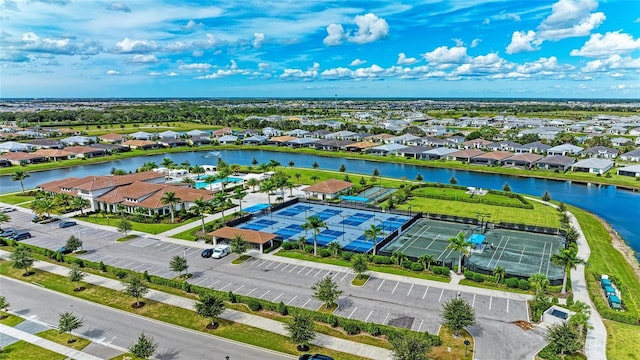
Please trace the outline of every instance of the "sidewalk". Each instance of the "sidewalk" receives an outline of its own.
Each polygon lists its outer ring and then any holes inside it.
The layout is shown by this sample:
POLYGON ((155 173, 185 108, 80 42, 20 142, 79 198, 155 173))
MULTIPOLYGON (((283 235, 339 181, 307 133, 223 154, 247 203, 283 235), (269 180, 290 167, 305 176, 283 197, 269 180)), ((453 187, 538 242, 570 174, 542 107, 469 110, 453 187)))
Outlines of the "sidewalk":
MULTIPOLYGON (((584 268, 586 267, 582 264, 571 270, 571 283, 574 300, 586 303, 590 308, 590 318, 588 322, 590 329, 587 330, 587 335, 585 343, 585 354, 589 360, 606 360, 606 347, 607 333, 602 318, 591 302, 587 288, 584 268)), ((575 216, 569 212, 567 212, 571 226, 573 226, 579 234, 577 242, 578 246, 578 258, 586 260, 590 257, 590 249, 583 232, 575 216)), ((527 197, 528 200, 537 201, 557 208, 557 206, 537 199, 527 197)))
MULTIPOLYGON (((315 345, 376 360, 388 360, 392 359, 392 351, 385 349, 329 336, 322 334, 317 334, 316 338, 309 343, 315 345)), ((220 318, 232 321, 271 332, 286 336, 288 335, 283 323, 266 318, 230 309, 226 309, 220 318)), ((184 309, 193 310, 195 305, 194 300, 153 290, 150 290, 145 298, 170 305, 176 306, 184 309)), ((92 284, 119 291, 123 290, 123 284, 119 281, 91 274, 88 274, 83 281, 92 284)), ((69 268, 54 264, 40 261, 35 261, 33 268, 52 273, 66 277, 68 276, 69 268)), ((0 258, 7 260, 11 253, 0 250, 0 258)))
POLYGON ((65 346, 28 333, 0 323, 0 333, 29 343, 52 351, 56 353, 61 354, 69 358, 79 360, 102 360, 102 359, 87 353, 70 348, 65 346))

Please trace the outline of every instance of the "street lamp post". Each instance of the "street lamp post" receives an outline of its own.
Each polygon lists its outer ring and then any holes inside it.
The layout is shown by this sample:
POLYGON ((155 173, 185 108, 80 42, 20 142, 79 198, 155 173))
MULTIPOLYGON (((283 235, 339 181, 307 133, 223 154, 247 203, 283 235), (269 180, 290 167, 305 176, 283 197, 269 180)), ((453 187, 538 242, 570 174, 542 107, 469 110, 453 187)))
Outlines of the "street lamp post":
POLYGON ((341 215, 343 220, 342 221, 342 233, 343 231, 342 238, 344 244, 345 238, 345 218, 346 218, 344 214, 341 215))
POLYGON ((412 209, 411 205, 408 205, 409 215, 411 218, 411 209, 412 209))

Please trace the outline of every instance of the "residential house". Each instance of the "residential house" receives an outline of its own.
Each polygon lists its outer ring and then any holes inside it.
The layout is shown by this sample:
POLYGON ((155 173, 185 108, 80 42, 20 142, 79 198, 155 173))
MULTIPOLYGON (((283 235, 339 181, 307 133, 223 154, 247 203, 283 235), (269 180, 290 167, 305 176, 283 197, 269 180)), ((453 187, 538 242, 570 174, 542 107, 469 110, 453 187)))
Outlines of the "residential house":
POLYGON ((56 161, 63 160, 72 159, 76 157, 76 153, 65 150, 59 149, 40 149, 32 154, 38 155, 44 157, 48 161, 56 161))
POLYGON ((373 135, 363 138, 364 141, 379 142, 384 142, 386 139, 391 138, 396 136, 390 134, 384 133, 380 133, 382 134, 377 134, 373 135))
POLYGON ((344 191, 349 189, 354 186, 351 182, 335 179, 329 179, 324 181, 302 189, 302 190, 308 198, 317 198, 323 200, 332 199, 336 198, 344 191))
POLYGON ((536 142, 532 142, 515 148, 515 152, 518 153, 536 153, 540 154, 542 153, 546 153, 547 150, 551 148, 551 146, 537 141, 536 142))
POLYGON ((506 151, 515 152, 516 148, 518 148, 522 146, 523 145, 519 143, 506 140, 501 141, 495 142, 486 146, 486 148, 495 151, 506 151))
POLYGON ((284 135, 296 137, 303 137, 310 133, 310 132, 305 130, 299 129, 293 129, 295 130, 288 131, 284 133, 284 135))
POLYGON ((640 149, 636 149, 628 152, 621 155, 619 159, 623 161, 640 162, 640 149))
POLYGON ((226 128, 223 128, 213 131, 211 135, 214 137, 221 137, 226 135, 230 135, 233 133, 233 129, 229 127, 224 127, 226 128))
POLYGON ((402 135, 385 139, 384 142, 388 144, 399 144, 411 146, 422 145, 423 141, 421 137, 411 134, 404 134, 402 135))
POLYGON ((614 163, 610 159, 592 158, 581 160, 571 165, 572 171, 577 172, 585 172, 599 174, 603 174, 613 167, 614 163))
POLYGON ((348 146, 356 142, 350 140, 328 139, 320 139, 315 142, 309 144, 309 147, 321 150, 330 151, 337 151, 344 150, 348 146))
POLYGON ((485 152, 477 149, 467 149, 465 150, 461 150, 454 152, 451 153, 446 156, 447 160, 454 160, 466 162, 469 162, 471 158, 485 154, 485 152))
POLYGON ((464 142, 465 140, 466 139, 462 136, 461 136, 457 135, 459 136, 452 136, 445 139, 451 142, 456 144, 460 144, 464 142))
POLYGON ((284 135, 286 136, 277 136, 266 140, 266 143, 270 145, 285 146, 287 146, 287 143, 294 140, 298 140, 299 139, 297 137, 289 136, 284 135))
POLYGON ((220 137, 216 140, 219 144, 224 145, 234 144, 238 141, 238 137, 233 135, 225 135, 220 137))
POLYGON ((268 140, 268 136, 266 135, 256 135, 243 139, 242 140, 242 144, 245 145, 259 145, 263 144, 268 140))
POLYGON ((10 161, 9 162, 14 165, 19 165, 37 163, 45 162, 46 158, 42 156, 35 153, 19 152, 8 152, 0 154, 0 160, 10 161))
POLYGON ((425 152, 434 148, 427 146, 411 146, 406 148, 399 151, 399 154, 407 158, 422 159, 428 159, 429 155, 425 153, 425 152))
POLYGON ((640 127, 635 127, 637 128, 633 128, 629 130, 629 135, 636 136, 640 135, 640 127))
POLYGON ((619 154, 620 150, 602 146, 598 146, 590 148, 583 151, 581 155, 588 157, 592 157, 608 159, 612 159, 616 158, 619 154))
POLYGON ((97 144, 92 144, 88 146, 92 148, 102 149, 106 151, 106 152, 110 154, 114 153, 127 152, 131 150, 129 147, 119 144, 109 144, 95 143, 97 144))
POLYGON ((318 130, 311 132, 306 135, 308 137, 319 138, 323 138, 328 134, 332 133, 331 131, 327 130, 318 130))
POLYGON ((279 136, 283 134, 282 130, 271 127, 266 127, 262 129, 262 135, 264 135, 266 137, 279 136))
POLYGON ((434 126, 427 127, 421 128, 425 133, 428 136, 442 136, 446 134, 447 130, 445 126, 434 125, 434 126))
POLYGON ((379 145, 378 144, 374 142, 366 141, 362 141, 360 142, 354 143, 349 145, 344 148, 348 151, 353 152, 362 152, 369 148, 375 147, 379 145))
POLYGON ((208 145, 212 144, 212 140, 207 136, 194 136, 187 139, 187 143, 189 143, 194 146, 208 145))
POLYGON ((547 155, 560 155, 564 156, 569 155, 574 155, 574 156, 579 154, 582 152, 584 148, 570 144, 571 143, 566 143, 547 149, 547 152, 546 150, 547 155))
POLYGON ((505 166, 515 166, 529 168, 533 167, 535 163, 539 160, 543 158, 543 156, 538 154, 528 153, 519 153, 521 154, 516 154, 503 160, 502 163, 505 166))
POLYGON ((528 129, 520 131, 517 137, 521 137, 527 134, 534 134, 538 135, 540 139, 553 140, 557 135, 563 131, 563 129, 556 127, 548 126, 539 127, 534 129, 528 129))
POLYGON ((36 149, 61 149, 65 146, 64 145, 61 141, 52 139, 33 139, 35 140, 31 140, 24 142, 31 145, 36 149))
POLYGON ((164 139, 176 139, 180 138, 180 134, 179 133, 174 131, 168 130, 169 131, 160 132, 158 135, 159 138, 164 139))
POLYGON ((561 155, 549 155, 536 162, 536 166, 549 170, 561 170, 565 173, 569 168, 576 160, 573 158, 561 155))
POLYGON ((494 165, 498 165, 502 163, 502 161, 514 155, 512 153, 504 151, 493 151, 477 156, 470 159, 470 163, 475 164, 494 165))
POLYGON ((103 149, 96 148, 85 146, 69 146, 64 149, 65 151, 70 152, 74 154, 76 158, 91 158, 99 156, 103 156, 108 153, 103 149))
POLYGON ((622 137, 616 137, 610 139, 613 146, 617 146, 618 147, 623 146, 632 141, 631 139, 622 137))
POLYGON ((462 149, 483 149, 494 143, 491 141, 479 138, 475 139, 463 142, 464 143, 459 144, 459 148, 462 149))
POLYGON ((365 150, 366 153, 375 155, 379 155, 383 156, 395 154, 406 148, 407 146, 399 144, 383 144, 385 145, 376 146, 365 150))
POLYGON ((155 149, 159 148, 159 144, 157 142, 144 140, 127 140, 121 145, 129 147, 131 149, 140 149, 144 150, 155 149))
POLYGON ((617 174, 623 176, 629 176, 633 177, 640 178, 640 165, 632 165, 630 166, 622 167, 617 169, 617 174))
POLYGON ((201 138, 199 137, 204 137, 208 138, 209 137, 209 133, 208 132, 196 129, 188 131, 184 134, 191 138, 196 137, 201 138))
POLYGON ((6 142, 0 143, 0 153, 5 152, 29 152, 33 150, 34 150, 35 146, 31 144, 25 143, 21 143, 12 141, 8 141, 6 142))
POLYGON ((443 158, 446 158, 448 155, 459 151, 459 150, 451 148, 443 147, 435 147, 434 149, 428 150, 423 153, 426 155, 426 160, 435 160, 443 158))
POLYGON ((135 140, 143 140, 148 141, 156 138, 156 135, 154 134, 142 131, 139 131, 128 135, 129 138, 135 140))
POLYGON ((99 136, 98 135, 98 139, 103 142, 108 143, 113 143, 111 144, 120 143, 126 141, 126 136, 122 134, 113 133, 110 133, 99 136))
POLYGON ((320 139, 302 137, 304 138, 294 138, 290 141, 286 141, 285 145, 292 148, 311 147, 312 144, 316 142, 322 140, 320 139))
POLYGON ((187 146, 188 144, 186 140, 179 138, 168 138, 162 137, 157 140, 158 144, 167 148, 172 148, 176 147, 187 146))
POLYGON ((3 159, 0 159, 0 168, 7 167, 11 167, 12 165, 11 161, 3 159))
POLYGON ((325 139, 329 139, 342 140, 350 138, 356 134, 355 132, 347 131, 340 131, 336 132, 330 133, 324 136, 325 139))

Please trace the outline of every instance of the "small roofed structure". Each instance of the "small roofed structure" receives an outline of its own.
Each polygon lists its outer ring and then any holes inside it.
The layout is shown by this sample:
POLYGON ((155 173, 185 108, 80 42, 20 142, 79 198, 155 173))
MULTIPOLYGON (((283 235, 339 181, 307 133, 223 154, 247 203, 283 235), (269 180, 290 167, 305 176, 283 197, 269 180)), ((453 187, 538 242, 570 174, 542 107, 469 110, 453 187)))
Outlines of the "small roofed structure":
POLYGON ((329 179, 325 181, 302 189, 302 191, 306 193, 307 197, 320 198, 323 200, 335 198, 339 196, 341 192, 346 190, 352 187, 354 185, 350 182, 336 179, 329 179))
POLYGON ((273 246, 273 239, 277 238, 276 234, 258 231, 236 228, 226 226, 222 228, 209 233, 207 234, 212 237, 214 246, 217 245, 219 240, 226 240, 230 241, 236 237, 241 237, 244 241, 257 247, 263 252, 265 244, 269 243, 269 247, 273 246))

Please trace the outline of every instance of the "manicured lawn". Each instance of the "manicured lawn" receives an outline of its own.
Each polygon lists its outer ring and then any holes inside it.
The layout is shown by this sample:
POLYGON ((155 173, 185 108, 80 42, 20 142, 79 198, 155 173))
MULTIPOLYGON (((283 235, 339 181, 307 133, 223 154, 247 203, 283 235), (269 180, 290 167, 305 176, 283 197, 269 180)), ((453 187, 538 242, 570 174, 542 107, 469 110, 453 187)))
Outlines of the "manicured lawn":
POLYGON ((354 286, 359 287, 364 286, 364 285, 369 279, 369 275, 364 275, 361 277, 357 276, 352 280, 351 285, 354 286))
POLYGON ((20 317, 9 314, 2 312, 0 312, 0 316, 8 316, 8 317, 4 319, 0 319, 0 324, 4 324, 4 325, 12 327, 24 321, 24 319, 20 317))
POLYGON ((430 186, 426 186, 412 191, 414 195, 427 198, 445 198, 454 201, 459 201, 483 203, 486 202, 494 204, 502 204, 506 206, 516 207, 524 204, 516 198, 512 198, 502 194, 488 193, 482 196, 469 194, 466 190, 444 187, 430 186))
POLYGON ((31 344, 24 341, 19 341, 3 348, 0 354, 0 359, 7 360, 40 360, 44 359, 51 360, 63 360, 67 358, 65 356, 31 344))
MULTIPOLYGON (((180 223, 152 223, 152 224, 130 221, 133 228, 132 230, 138 231, 150 234, 159 234, 172 229, 192 222, 199 219, 195 218, 191 218, 180 223)), ((117 227, 119 220, 117 216, 110 217, 106 217, 101 214, 96 215, 80 216, 75 217, 76 219, 96 224, 117 227)))
POLYGON ((606 353, 608 359, 640 360, 640 342, 638 341, 640 338, 640 326, 637 326, 615 322, 608 320, 604 320, 607 331, 607 349, 606 353))
POLYGON ((439 335, 442 341, 443 345, 432 348, 429 354, 433 360, 473 360, 474 339, 467 331, 463 330, 461 337, 453 337, 452 333, 446 327, 442 326, 438 335, 439 335), (464 341, 467 340, 471 343, 468 347, 466 357, 465 354, 465 348, 464 341))
POLYGON ((19 192, 17 193, 16 193, 0 195, 0 202, 1 202, 14 205, 26 202, 33 201, 35 198, 35 196, 23 195, 19 192))
MULTIPOLYGON (((285 336, 221 319, 219 319, 220 327, 215 330, 207 330, 206 326, 210 320, 202 318, 192 311, 144 299, 146 305, 138 310, 130 307, 136 300, 120 292, 88 284, 86 291, 74 294, 67 278, 60 276, 36 270, 35 274, 26 278, 21 275, 23 271, 12 270, 10 262, 0 261, 0 273, 23 281, 34 282, 52 290, 140 315, 194 330, 205 332, 260 347, 291 354, 298 354, 295 345, 289 343, 285 336)), ((363 359, 357 356, 346 354, 315 346, 311 346, 310 352, 320 352, 338 359, 363 359)))
POLYGON ((439 214, 452 215, 475 218, 477 213, 487 213, 491 214, 490 222, 495 223, 502 222, 523 223, 529 225, 543 226, 547 227, 556 228, 560 228, 560 222, 559 213, 554 208, 532 201, 533 209, 525 209, 482 204, 469 203, 460 201, 433 199, 416 196, 405 204, 397 205, 398 209, 408 209, 408 203, 412 208, 412 212, 435 213, 439 214))
POLYGON ((59 333, 56 329, 51 329, 35 334, 38 336, 76 350, 82 350, 92 342, 89 340, 75 336, 73 336, 74 341, 71 343, 68 342, 69 338, 69 335, 65 333, 59 333))
POLYGON ((138 235, 131 234, 117 239, 116 241, 119 242, 126 242, 130 240, 134 239, 138 237, 138 235))

